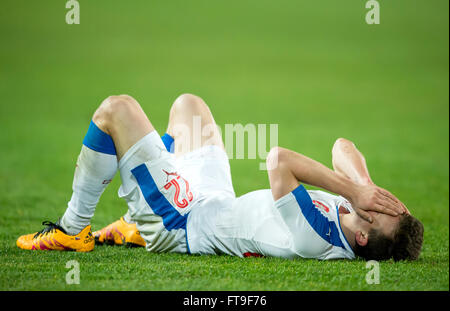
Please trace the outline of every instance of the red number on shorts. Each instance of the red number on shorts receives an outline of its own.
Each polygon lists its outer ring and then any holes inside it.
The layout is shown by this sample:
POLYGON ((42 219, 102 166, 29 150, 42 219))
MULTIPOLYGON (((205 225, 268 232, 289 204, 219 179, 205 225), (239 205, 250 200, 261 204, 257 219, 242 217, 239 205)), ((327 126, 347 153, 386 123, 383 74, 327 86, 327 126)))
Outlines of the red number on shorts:
POLYGON ((191 202, 193 198, 193 194, 189 190, 189 183, 183 178, 182 178, 184 181, 186 185, 186 195, 189 201, 189 202, 187 200, 183 198, 181 202, 179 201, 179 197, 181 189, 177 179, 180 179, 180 176, 177 176, 177 178, 172 180, 163 187, 167 190, 173 185, 175 188, 174 202, 179 208, 183 208, 187 207, 189 203, 190 202, 191 202))
POLYGON ((193 195, 191 191, 189 191, 189 185, 188 181, 183 178, 184 182, 185 180, 186 188, 186 195, 190 203, 193 199, 193 195))

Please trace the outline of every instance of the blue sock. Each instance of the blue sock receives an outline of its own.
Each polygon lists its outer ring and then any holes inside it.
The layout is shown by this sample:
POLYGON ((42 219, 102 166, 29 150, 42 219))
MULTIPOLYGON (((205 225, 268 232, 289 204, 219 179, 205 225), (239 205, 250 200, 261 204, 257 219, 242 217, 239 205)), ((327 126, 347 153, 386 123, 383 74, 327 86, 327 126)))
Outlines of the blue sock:
POLYGON ((87 147, 95 151, 103 153, 112 155, 116 155, 116 151, 114 143, 111 137, 100 129, 97 126, 93 121, 91 121, 86 135, 82 143, 87 147))
POLYGON ((161 138, 168 152, 173 153, 174 153, 174 138, 167 133, 165 133, 161 138))
POLYGON ((61 225, 69 234, 73 235, 77 234, 87 226, 94 214, 96 206, 103 192, 115 175, 118 168, 115 145, 111 137, 101 130, 91 121, 89 128, 83 142, 80 154, 78 157, 72 186, 73 192, 65 212, 61 220, 61 225))

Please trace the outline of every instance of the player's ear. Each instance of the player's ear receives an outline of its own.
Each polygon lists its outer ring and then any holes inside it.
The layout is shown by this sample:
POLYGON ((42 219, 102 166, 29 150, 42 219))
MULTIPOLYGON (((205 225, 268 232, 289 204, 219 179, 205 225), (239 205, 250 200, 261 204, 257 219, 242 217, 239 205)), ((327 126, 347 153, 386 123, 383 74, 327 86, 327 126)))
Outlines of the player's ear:
POLYGON ((363 246, 367 245, 368 241, 368 234, 366 232, 358 231, 357 230, 355 237, 356 241, 358 245, 363 246))

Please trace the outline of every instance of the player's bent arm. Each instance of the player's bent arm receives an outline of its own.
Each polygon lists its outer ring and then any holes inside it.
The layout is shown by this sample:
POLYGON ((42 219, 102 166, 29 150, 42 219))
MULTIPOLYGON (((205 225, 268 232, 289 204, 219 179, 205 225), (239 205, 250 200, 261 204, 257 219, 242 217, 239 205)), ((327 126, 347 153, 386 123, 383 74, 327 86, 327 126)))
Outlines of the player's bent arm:
POLYGON ((275 201, 279 199, 287 194, 297 188, 299 184, 299 180, 295 176, 288 165, 287 161, 284 158, 286 154, 283 148, 279 147, 273 147, 270 151, 266 159, 266 165, 268 170, 268 174, 272 195, 275 201))
MULTIPOLYGON (((365 158, 352 141, 342 138, 338 138, 334 144, 332 150, 332 162, 334 170, 339 174, 341 174, 358 184, 365 185, 375 185, 370 176, 365 158)), ((395 199, 402 207, 404 212, 410 214, 409 210, 406 207, 401 201, 396 198, 395 199)))
POLYGON ((296 152, 280 147, 274 147, 270 152, 267 158, 267 165, 270 184, 274 201, 279 199, 296 188, 299 182, 315 186, 340 195, 349 200, 357 213, 366 220, 371 221, 370 215, 367 211, 376 211, 395 216, 403 211, 400 205, 396 204, 395 198, 387 191, 374 185, 361 185, 333 171, 322 164, 310 158, 296 152))
POLYGON ((280 147, 276 147, 270 150, 267 160, 267 164, 270 183, 274 199, 277 200, 297 187, 299 182, 322 188, 331 192, 339 194, 350 200, 357 196, 358 189, 358 185, 352 181, 334 172, 320 163, 299 153, 280 147))
POLYGON ((338 138, 334 144, 332 150, 332 161, 333 167, 336 172, 341 174, 347 177, 356 183, 364 185, 374 184, 370 177, 365 158, 362 153, 358 150, 353 142, 349 140, 342 138, 338 138))

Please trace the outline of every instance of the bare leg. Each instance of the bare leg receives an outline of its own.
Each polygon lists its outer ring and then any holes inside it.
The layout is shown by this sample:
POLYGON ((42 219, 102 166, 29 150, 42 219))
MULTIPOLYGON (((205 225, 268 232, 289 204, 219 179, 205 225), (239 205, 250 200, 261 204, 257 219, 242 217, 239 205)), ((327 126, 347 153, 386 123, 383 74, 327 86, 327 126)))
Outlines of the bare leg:
POLYGON ((95 112, 92 121, 98 127, 97 134, 88 132, 87 137, 94 137, 98 135, 107 136, 113 146, 113 153, 105 154, 98 144, 85 141, 77 161, 77 165, 74 176, 72 196, 61 222, 66 231, 72 234, 77 233, 89 224, 99 200, 104 190, 116 174, 118 167, 118 162, 130 147, 154 129, 144 112, 135 99, 126 95, 107 97, 95 112))
POLYGON ((209 108, 204 101, 200 97, 190 94, 182 94, 176 99, 171 108, 167 133, 174 138, 176 156, 182 155, 200 147, 207 145, 216 145, 224 149, 223 141, 212 114, 209 108))
POLYGON ((153 126, 137 101, 129 95, 120 95, 118 96, 110 96, 104 100, 95 113, 93 117, 94 123, 103 131, 112 137, 117 153, 117 159, 120 160, 129 148, 137 142, 143 137, 154 130, 153 126))

